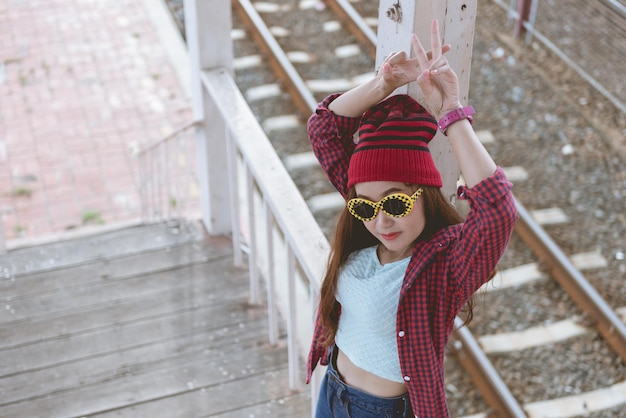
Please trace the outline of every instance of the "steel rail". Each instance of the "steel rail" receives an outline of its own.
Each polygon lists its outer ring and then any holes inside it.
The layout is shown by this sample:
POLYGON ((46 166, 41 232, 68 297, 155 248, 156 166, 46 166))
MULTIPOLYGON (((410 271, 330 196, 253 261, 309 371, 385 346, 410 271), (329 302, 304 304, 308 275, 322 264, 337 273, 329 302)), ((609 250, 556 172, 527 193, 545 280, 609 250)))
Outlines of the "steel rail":
POLYGON ((456 352, 458 360, 467 371, 485 400, 499 415, 514 418, 525 418, 527 415, 521 406, 511 393, 509 389, 499 375, 476 340, 460 318, 455 318, 455 331, 451 337, 452 346, 456 352))
POLYGON ((520 217, 516 224, 515 231, 549 269, 551 275, 557 282, 570 296, 580 309, 587 313, 595 321, 595 326, 614 351, 626 362, 626 327, 615 312, 598 293, 597 291, 575 267, 572 263, 541 226, 535 222, 530 214, 516 198, 517 211, 520 217))
MULTIPOLYGON (((598 92, 602 95, 618 109, 626 114, 626 104, 624 103, 578 64, 573 60, 555 44, 551 41, 534 27, 527 22, 523 23, 526 30, 541 42, 548 49, 565 63, 598 92)), ((516 11, 510 10, 503 0, 491 0, 496 4, 505 9, 510 17, 519 19, 519 15, 516 11)))
POLYGON ((317 105, 317 101, 311 93, 295 68, 249 0, 238 0, 232 2, 233 6, 240 17, 248 27, 255 42, 260 46, 268 61, 268 63, 294 101, 298 109, 302 115, 308 117, 317 105))
MULTIPOLYGON (((311 93, 306 84, 288 58, 249 0, 238 0, 233 2, 234 9, 250 30, 253 38, 260 47, 268 60, 270 66, 294 101, 299 111, 306 118, 317 107, 317 101, 311 93)), ((366 48, 371 56, 376 57, 376 35, 351 5, 346 0, 327 0, 327 5, 346 25, 353 34, 366 48)))
POLYGON ((623 4, 616 0, 605 0, 605 1, 608 5, 608 7, 612 9, 618 13, 624 18, 626 18, 626 5, 623 4))

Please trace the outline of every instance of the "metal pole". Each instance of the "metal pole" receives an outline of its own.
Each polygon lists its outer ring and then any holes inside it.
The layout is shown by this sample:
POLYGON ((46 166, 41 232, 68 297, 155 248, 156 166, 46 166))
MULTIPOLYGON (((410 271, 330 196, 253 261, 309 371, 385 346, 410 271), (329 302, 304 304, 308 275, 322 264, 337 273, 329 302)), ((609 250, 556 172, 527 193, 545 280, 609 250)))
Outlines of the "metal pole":
POLYGON ((521 37, 522 35, 526 33, 525 23, 528 22, 532 6, 533 0, 519 0, 517 6, 518 15, 515 24, 514 33, 514 37, 517 38, 521 37))

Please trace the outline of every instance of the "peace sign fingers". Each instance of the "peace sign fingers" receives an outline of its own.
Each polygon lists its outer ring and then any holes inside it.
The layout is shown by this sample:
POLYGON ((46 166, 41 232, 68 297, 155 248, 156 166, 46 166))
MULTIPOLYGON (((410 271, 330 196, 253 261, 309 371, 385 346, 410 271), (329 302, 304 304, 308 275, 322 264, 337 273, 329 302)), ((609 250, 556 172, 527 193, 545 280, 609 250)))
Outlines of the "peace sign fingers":
POLYGON ((414 33, 412 36, 412 43, 420 69, 420 74, 416 80, 424 96, 422 104, 435 116, 439 117, 443 109, 453 108, 458 107, 458 78, 450 66, 443 54, 451 49, 448 45, 442 45, 439 30, 439 25, 437 20, 433 20, 431 27, 431 51, 425 51, 420 41, 414 33))
POLYGON ((426 69, 430 68, 430 61, 420 41, 414 32, 412 35, 412 45, 415 52, 418 63, 422 71, 426 69))
POLYGON ((423 71, 427 69, 431 70, 439 67, 445 64, 445 61, 443 57, 443 53, 450 50, 450 46, 448 45, 442 46, 440 38, 438 21, 433 19, 431 27, 431 51, 426 52, 419 39, 416 34, 412 34, 412 45, 414 50, 420 67, 423 71))
POLYGON ((431 26, 431 46, 432 58, 433 64, 439 61, 442 56, 442 50, 439 29, 439 25, 437 20, 433 20, 431 26))

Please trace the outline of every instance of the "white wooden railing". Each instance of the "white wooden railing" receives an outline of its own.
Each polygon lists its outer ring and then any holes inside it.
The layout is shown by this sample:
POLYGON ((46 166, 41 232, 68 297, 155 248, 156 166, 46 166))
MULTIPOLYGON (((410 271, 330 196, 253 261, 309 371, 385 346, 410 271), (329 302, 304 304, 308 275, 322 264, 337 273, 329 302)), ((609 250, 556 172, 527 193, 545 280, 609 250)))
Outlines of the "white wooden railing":
MULTIPOLYGON (((313 331, 313 320, 319 294, 320 282, 328 254, 328 242, 301 195, 245 100, 228 71, 224 69, 215 69, 201 73, 202 84, 227 128, 228 182, 230 186, 232 202, 222 202, 225 206, 232 209, 233 245, 236 263, 243 262, 242 250, 247 250, 250 275, 250 302, 259 303, 262 299, 260 278, 264 279, 269 321, 269 342, 277 344, 279 326, 278 311, 286 320, 289 361, 289 379, 291 389, 301 388, 304 377, 300 375, 302 359, 306 358, 313 331)), ((313 403, 320 383, 321 372, 317 372, 311 386, 313 403)))
MULTIPOLYGON (((237 266, 244 266, 246 259, 249 272, 250 302, 254 304, 266 304, 268 316, 268 340, 273 346, 279 343, 281 317, 286 321, 290 389, 302 390, 304 379, 300 372, 307 354, 313 331, 312 327, 319 294, 320 281, 328 254, 328 242, 301 195, 228 71, 223 68, 201 72, 202 87, 215 112, 211 113, 211 119, 220 118, 226 127, 226 153, 223 157, 228 170, 217 174, 230 192, 228 196, 213 195, 211 204, 230 214, 234 260, 237 266)), ((199 217, 191 215, 188 207, 199 201, 192 191, 197 187, 195 164, 190 159, 196 148, 188 132, 196 129, 196 138, 203 139, 203 120, 197 120, 179 128, 166 137, 144 147, 137 152, 139 170, 142 220, 149 223, 199 217)), ((322 371, 318 370, 311 384, 312 408, 316 402, 322 371)), ((211 171, 215 167, 204 167, 211 171)))
MULTIPOLYGON (((253 303, 266 303, 269 322, 269 342, 275 345, 279 339, 279 312, 286 323, 290 388, 304 389, 304 376, 300 374, 312 337, 315 311, 319 297, 320 281, 325 268, 329 249, 328 241, 233 79, 232 24, 231 9, 218 0, 185 0, 185 25, 191 77, 190 88, 194 118, 199 121, 196 130, 196 148, 202 222, 210 234, 231 234, 235 264, 242 265, 246 253, 250 279, 250 298, 253 303)), ((312 410, 315 404, 324 369, 319 367, 310 383, 312 410)))

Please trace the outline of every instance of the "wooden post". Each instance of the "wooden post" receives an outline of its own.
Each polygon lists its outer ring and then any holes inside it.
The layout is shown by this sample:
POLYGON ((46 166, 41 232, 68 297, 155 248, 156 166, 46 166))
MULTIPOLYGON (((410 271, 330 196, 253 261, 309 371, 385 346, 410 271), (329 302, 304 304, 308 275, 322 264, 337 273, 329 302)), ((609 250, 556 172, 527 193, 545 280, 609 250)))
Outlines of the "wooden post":
POLYGON ((210 235, 227 234, 231 232, 231 211, 225 209, 225 202, 231 202, 228 180, 227 151, 227 131, 225 122, 221 119, 202 84, 201 75, 203 70, 220 67, 232 73, 233 53, 231 35, 232 22, 230 6, 219 0, 184 0, 186 38, 190 63, 191 95, 194 119, 202 121, 196 131, 196 147, 202 216, 203 223, 210 235))
MULTIPOLYGON (((388 53, 402 50, 414 56, 411 44, 411 34, 415 32, 427 51, 430 45, 430 30, 432 18, 440 21, 440 30, 443 38, 442 43, 452 44, 452 50, 445 55, 459 78, 461 103, 467 104, 476 12, 477 0, 460 1, 456 0, 380 0, 376 64, 377 70, 388 53)), ((429 147, 435 162, 442 175, 444 194, 451 198, 456 195, 457 182, 460 174, 458 165, 449 143, 439 131, 429 147)), ((420 101, 421 92, 416 83, 411 83, 408 88, 399 89, 395 94, 406 93, 420 101)))

